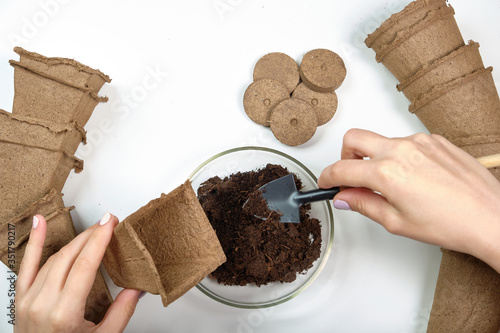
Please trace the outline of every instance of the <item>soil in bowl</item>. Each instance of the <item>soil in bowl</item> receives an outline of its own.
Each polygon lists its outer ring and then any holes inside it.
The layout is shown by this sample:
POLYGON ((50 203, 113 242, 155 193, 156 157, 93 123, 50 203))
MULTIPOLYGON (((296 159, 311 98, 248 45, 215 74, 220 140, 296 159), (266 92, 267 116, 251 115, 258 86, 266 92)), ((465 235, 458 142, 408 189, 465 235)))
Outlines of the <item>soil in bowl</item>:
MULTIPOLYGON (((287 169, 279 165, 269 164, 263 168, 253 171, 234 173, 222 179, 218 176, 213 177, 202 183, 198 190, 198 198, 213 228, 214 228, 228 260, 210 275, 219 283, 227 285, 241 285, 254 284, 258 286, 265 285, 272 282, 293 282, 299 273, 305 273, 319 257, 321 252, 321 228, 320 221, 309 216, 310 210, 310 205, 302 206, 300 212, 301 220, 299 224, 277 222, 280 218, 271 216, 264 220, 255 217, 253 212, 243 209, 244 204, 251 194, 267 183, 290 173, 287 169)), ((294 175, 298 190, 302 187, 300 179, 294 175)))

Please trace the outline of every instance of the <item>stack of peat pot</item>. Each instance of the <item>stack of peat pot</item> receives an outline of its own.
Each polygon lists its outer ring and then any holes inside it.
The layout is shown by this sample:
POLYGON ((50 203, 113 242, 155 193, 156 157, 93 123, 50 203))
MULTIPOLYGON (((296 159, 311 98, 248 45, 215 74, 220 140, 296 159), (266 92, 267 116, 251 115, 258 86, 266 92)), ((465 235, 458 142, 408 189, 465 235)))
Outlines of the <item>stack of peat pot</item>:
MULTIPOLYGON (((98 71, 71 59, 59 58, 49 58, 17 47, 13 50, 20 55, 20 61, 11 60, 10 64, 14 67, 14 83, 15 93, 12 113, 0 109, 0 186, 2 190, 0 198, 0 260, 12 271, 17 273, 26 248, 32 226, 32 219, 35 214, 42 214, 47 220, 47 232, 40 265, 75 237, 76 233, 70 212, 73 207, 65 207, 61 192, 68 176, 73 169, 77 174, 83 170, 83 161, 74 156, 79 145, 87 139, 84 127, 98 103, 108 100, 97 95, 103 84, 110 81, 109 77, 98 71)), ((101 321, 112 301, 111 295, 99 270, 87 300, 85 318, 96 323, 101 321)))
MULTIPOLYGON (((479 50, 479 44, 471 41, 466 45, 454 17, 454 9, 443 0, 418 0, 411 3, 400 12, 393 15, 365 39, 365 44, 376 52, 376 60, 384 65, 400 82, 396 87, 412 102, 408 110, 417 116, 431 133, 439 134, 475 157, 500 153, 500 100, 492 76, 492 67, 485 68, 479 50)), ((488 265, 469 255, 443 249, 443 255, 427 332, 498 332, 500 328, 500 275, 488 265)), ((500 180, 500 168, 492 168, 491 172, 500 180)))

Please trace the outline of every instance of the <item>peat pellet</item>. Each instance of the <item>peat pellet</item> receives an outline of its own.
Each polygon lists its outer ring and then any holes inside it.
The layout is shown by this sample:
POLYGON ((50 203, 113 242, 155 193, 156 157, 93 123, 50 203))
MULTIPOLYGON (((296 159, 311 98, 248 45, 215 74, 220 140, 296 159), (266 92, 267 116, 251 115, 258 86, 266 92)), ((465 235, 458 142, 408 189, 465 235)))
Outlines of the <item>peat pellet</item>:
POLYGON ((253 77, 254 81, 256 81, 265 78, 272 79, 280 82, 287 87, 288 93, 292 93, 299 83, 300 79, 299 71, 299 67, 293 58, 283 53, 276 52, 270 53, 262 57, 256 64, 254 68, 253 77))
POLYGON ((249 118, 260 125, 269 126, 269 118, 271 109, 280 101, 290 97, 288 90, 284 85, 277 81, 270 79, 261 79, 254 82, 246 89, 243 100, 244 109, 249 118))
POLYGON ((312 107, 316 114, 318 122, 318 127, 325 124, 332 119, 337 109, 338 103, 338 99, 335 91, 330 92, 326 93, 322 93, 314 91, 309 88, 302 82, 293 92, 292 96, 303 100, 309 103, 312 107))
POLYGON ((302 99, 294 98, 289 98, 278 103, 272 110, 270 120, 270 126, 273 133, 278 140, 283 143, 292 146, 296 146, 304 143, 310 140, 316 131, 317 125, 317 117, 315 112, 310 104, 302 99))
POLYGON ((315 49, 305 54, 300 65, 300 76, 309 88, 315 91, 322 92, 330 92, 335 90, 341 85, 345 78, 346 74, 346 69, 343 61, 341 57, 332 51, 324 49, 315 49))

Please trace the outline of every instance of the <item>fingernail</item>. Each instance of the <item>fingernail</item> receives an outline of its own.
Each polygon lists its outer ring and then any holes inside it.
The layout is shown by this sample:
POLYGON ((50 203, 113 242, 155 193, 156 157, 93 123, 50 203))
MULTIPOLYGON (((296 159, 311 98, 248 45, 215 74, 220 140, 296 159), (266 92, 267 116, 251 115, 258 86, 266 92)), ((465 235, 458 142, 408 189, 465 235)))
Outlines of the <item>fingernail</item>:
POLYGON ((103 217, 101 219, 99 223, 101 226, 107 223, 111 218, 111 214, 109 213, 105 213, 103 217))
POLYGON ((33 229, 36 229, 38 225, 39 221, 39 219, 35 216, 33 216, 33 229))
POLYGON ((145 291, 141 291, 138 296, 138 299, 141 299, 145 295, 148 293, 145 291))
POLYGON ((351 208, 349 204, 345 201, 341 200, 334 200, 333 205, 336 209, 343 210, 351 210, 351 208))

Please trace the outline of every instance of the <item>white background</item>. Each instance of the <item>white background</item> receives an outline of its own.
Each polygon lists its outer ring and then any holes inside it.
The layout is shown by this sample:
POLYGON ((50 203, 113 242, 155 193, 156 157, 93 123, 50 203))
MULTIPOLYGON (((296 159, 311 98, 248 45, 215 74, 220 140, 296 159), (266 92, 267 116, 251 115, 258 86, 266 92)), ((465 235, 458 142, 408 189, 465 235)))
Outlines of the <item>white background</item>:
MULTIPOLYGON (((395 88, 396 80, 382 65, 376 63, 374 52, 364 46, 363 41, 382 21, 408 4, 408 0, 293 1, 231 0, 150 1, 70 1, 66 0, 12 1, 0 0, 0 107, 10 111, 14 92, 13 71, 7 60, 19 58, 12 50, 16 44, 44 55, 73 58, 110 75, 113 81, 102 88, 101 94, 110 97, 109 103, 99 105, 87 126, 89 145, 81 146, 77 156, 85 160, 85 170, 80 174, 71 174, 63 191, 66 206, 76 205, 72 215, 79 231, 96 222, 107 210, 123 219, 153 198, 180 185, 201 162, 222 150, 245 145, 265 146, 280 150, 300 160, 318 175, 323 168, 339 159, 342 137, 347 130, 354 127, 373 130, 387 136, 406 136, 426 129, 407 109, 409 102, 395 88), (319 129, 311 141, 299 147, 288 147, 275 140, 269 130, 250 121, 242 109, 242 98, 246 87, 251 83, 253 66, 262 55, 276 51, 287 53, 298 62, 308 50, 327 47, 342 56, 349 74, 338 91, 339 107, 333 120, 319 129)), ((355 213, 335 211, 335 239, 329 261, 315 283, 301 295, 287 303, 266 310, 245 310, 232 308, 213 301, 194 288, 167 308, 163 308, 159 296, 147 295, 140 302, 126 332, 425 332, 442 253, 438 248, 391 235, 378 225, 355 213)), ((500 2, 496 0, 481 1, 451 0, 457 20, 465 39, 478 41, 485 64, 500 67, 500 2)), ((2 265, 0 278, 0 331, 8 333, 6 269, 2 265)), ((120 291, 107 277, 113 296, 120 291)), ((500 82, 500 72, 493 71, 496 82, 500 82)))

